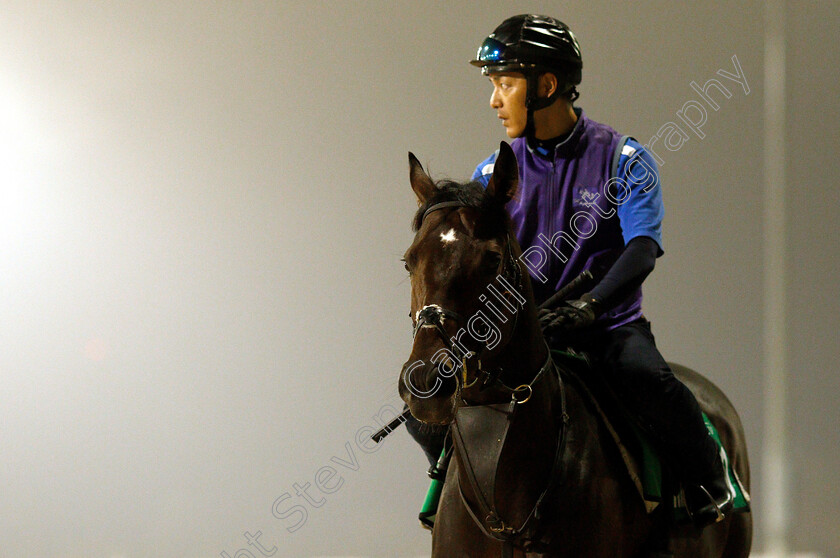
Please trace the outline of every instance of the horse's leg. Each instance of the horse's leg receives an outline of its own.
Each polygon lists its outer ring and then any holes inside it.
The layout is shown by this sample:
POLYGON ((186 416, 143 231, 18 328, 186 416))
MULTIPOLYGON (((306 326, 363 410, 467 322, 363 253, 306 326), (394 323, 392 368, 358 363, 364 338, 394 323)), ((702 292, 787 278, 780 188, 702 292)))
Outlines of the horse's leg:
POLYGON ((433 532, 432 553, 432 558, 497 558, 501 556, 501 545, 485 536, 481 530, 474 522, 462 502, 458 487, 458 466, 457 459, 453 458, 450 463, 440 501, 433 532))
POLYGON ((751 514, 747 513, 742 513, 732 517, 731 522, 729 536, 727 543, 721 558, 748 558, 750 553, 752 537, 752 521, 751 514))

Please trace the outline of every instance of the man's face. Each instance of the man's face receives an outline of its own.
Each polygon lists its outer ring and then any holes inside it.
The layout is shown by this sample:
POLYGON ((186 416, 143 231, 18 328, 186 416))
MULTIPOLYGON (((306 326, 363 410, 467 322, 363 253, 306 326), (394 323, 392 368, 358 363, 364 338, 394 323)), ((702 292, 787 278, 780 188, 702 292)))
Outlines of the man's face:
POLYGON ((526 96, 527 90, 527 79, 520 73, 500 73, 489 76, 490 81, 493 86, 493 91, 490 101, 490 106, 495 109, 505 128, 508 137, 513 138, 519 137, 524 133, 527 122, 526 96))

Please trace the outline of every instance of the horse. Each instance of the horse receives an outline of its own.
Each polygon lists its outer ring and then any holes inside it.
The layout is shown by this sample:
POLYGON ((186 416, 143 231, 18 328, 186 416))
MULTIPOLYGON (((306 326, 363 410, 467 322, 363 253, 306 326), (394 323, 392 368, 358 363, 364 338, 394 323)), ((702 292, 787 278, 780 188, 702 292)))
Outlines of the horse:
MULTIPOLYGON (((412 225, 417 235, 403 257, 410 278, 414 338, 410 356, 400 372, 399 392, 411 414, 425 425, 449 425, 454 454, 447 472, 432 535, 432 558, 537 557, 637 558, 652 556, 683 558, 747 558, 752 543, 751 513, 732 514, 705 528, 673 523, 664 511, 647 513, 613 439, 579 383, 570 381, 552 357, 541 330, 529 277, 505 207, 518 188, 518 168, 512 149, 503 141, 488 185, 432 180, 414 155, 409 152, 410 182, 419 206, 412 225)), ((672 365, 673 373, 690 388, 719 433, 723 445, 743 486, 749 488, 749 465, 743 429, 735 409, 722 392, 703 376, 682 366, 672 365)))

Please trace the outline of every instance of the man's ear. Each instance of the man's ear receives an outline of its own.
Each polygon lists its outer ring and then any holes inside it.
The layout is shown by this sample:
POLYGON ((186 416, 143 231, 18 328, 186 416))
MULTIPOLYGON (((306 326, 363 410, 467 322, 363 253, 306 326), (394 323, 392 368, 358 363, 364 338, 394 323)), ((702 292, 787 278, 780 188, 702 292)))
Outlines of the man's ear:
POLYGON ((493 174, 488 183, 486 191, 494 200, 498 204, 503 206, 515 196, 518 186, 518 167, 515 155, 510 145, 505 142, 501 142, 498 155, 495 162, 494 167, 493 174))
POLYGON ((418 206, 423 204, 435 194, 436 188, 434 183, 422 168, 422 166, 413 153, 409 152, 410 178, 411 186, 418 199, 418 206))
POLYGON ((559 85, 558 79, 555 74, 548 72, 541 75, 538 82, 538 96, 547 98, 557 92, 559 85))

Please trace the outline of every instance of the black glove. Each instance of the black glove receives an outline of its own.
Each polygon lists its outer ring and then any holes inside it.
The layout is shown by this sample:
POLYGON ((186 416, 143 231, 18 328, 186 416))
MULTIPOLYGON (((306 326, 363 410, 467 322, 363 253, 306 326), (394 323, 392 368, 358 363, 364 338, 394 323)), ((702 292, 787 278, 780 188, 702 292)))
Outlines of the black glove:
POLYGON ((602 311, 600 303, 587 293, 579 299, 566 301, 564 305, 552 310, 541 309, 538 313, 540 324, 544 333, 556 335, 591 326, 602 311))

